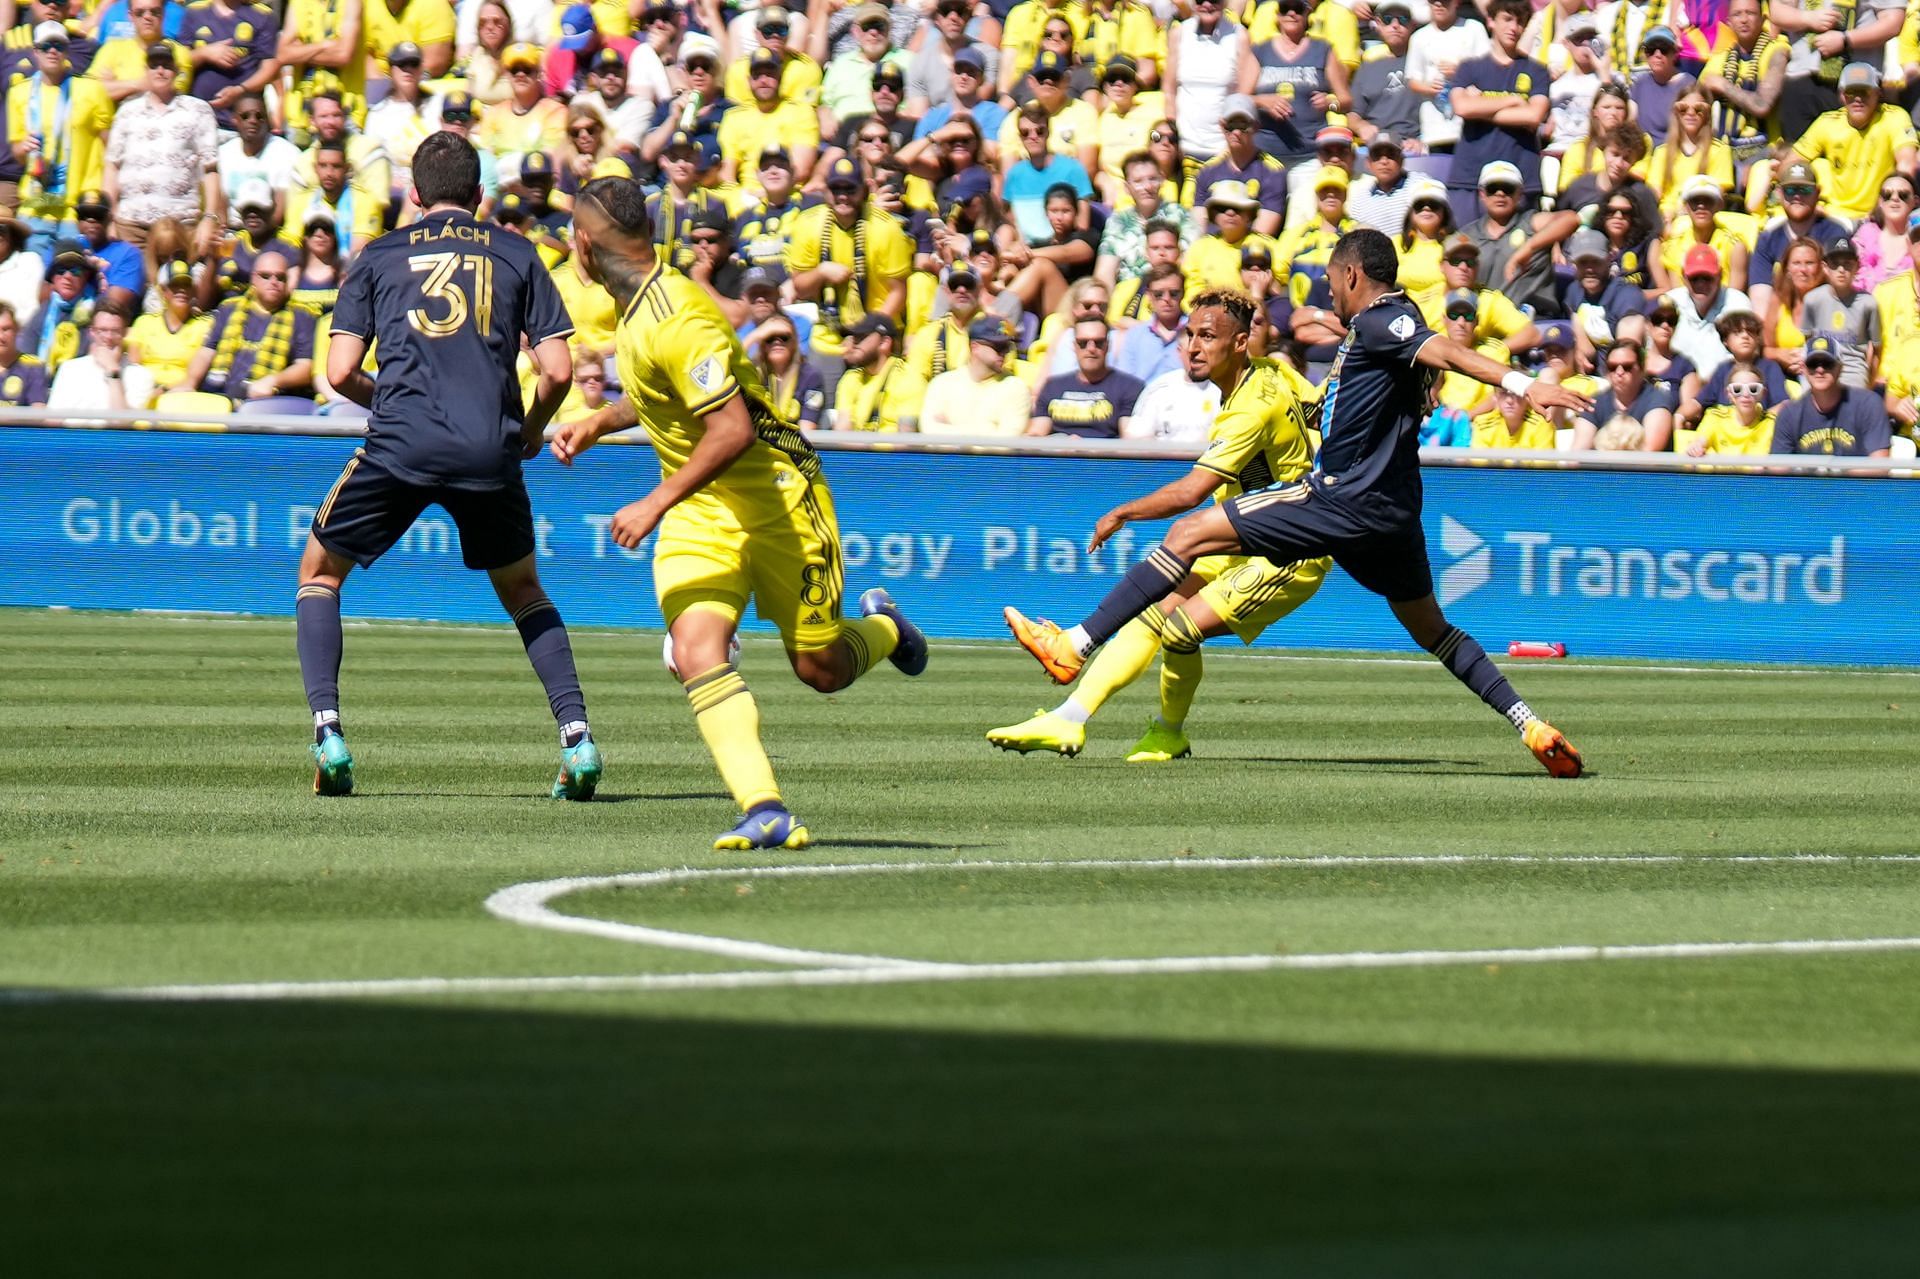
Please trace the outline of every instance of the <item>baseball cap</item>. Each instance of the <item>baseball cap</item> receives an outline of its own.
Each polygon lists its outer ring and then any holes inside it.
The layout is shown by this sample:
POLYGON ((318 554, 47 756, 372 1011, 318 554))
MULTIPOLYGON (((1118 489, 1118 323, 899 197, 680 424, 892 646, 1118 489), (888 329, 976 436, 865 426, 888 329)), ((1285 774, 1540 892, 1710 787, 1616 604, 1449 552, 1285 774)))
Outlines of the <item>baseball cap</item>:
POLYGON ((1658 44, 1664 44, 1669 50, 1678 50, 1678 40, 1672 28, 1665 25, 1657 25, 1647 29, 1642 38, 1641 46, 1643 50, 1658 44))
POLYGON ((664 150, 664 154, 679 150, 689 150, 697 152, 698 147, 693 135, 684 130, 676 130, 670 137, 664 150))
POLYGON ((1522 176, 1518 167, 1509 161, 1497 160, 1483 166, 1478 176, 1477 185, 1482 189, 1495 184, 1506 184, 1517 188, 1522 186, 1522 176))
POLYGON ((321 203, 317 203, 307 211, 303 221, 303 231, 318 227, 337 231, 337 225, 332 210, 321 203))
POLYGON ((1718 252, 1709 245, 1697 244, 1686 252, 1683 262, 1683 275, 1690 278, 1697 275, 1719 275, 1721 264, 1718 252))
POLYGON ((34 44, 50 43, 69 44, 70 36, 64 24, 49 20, 37 24, 33 29, 32 38, 34 44))
POLYGON ((233 202, 235 209, 243 211, 250 208, 272 211, 274 203, 274 193, 268 182, 263 179, 250 179, 242 184, 237 192, 233 202))
POLYGON ((1101 74, 1101 79, 1104 84, 1107 80, 1119 79, 1138 81, 1138 65, 1130 55, 1118 54, 1107 62, 1101 74))
POLYGON ((702 60, 717 69, 719 65, 719 46, 712 37, 698 32, 689 32, 682 39, 679 65, 684 68, 697 60, 702 60))
POLYGON ((871 85, 876 88, 886 84, 898 90, 903 90, 905 82, 904 72, 899 64, 894 62, 884 62, 876 67, 871 77, 871 85))
POLYGON ((1238 180, 1225 180, 1214 184, 1206 199, 1206 207, 1210 209, 1219 206, 1237 209, 1248 212, 1258 209, 1259 205, 1258 199, 1248 192, 1246 183, 1238 180))
POLYGON ((743 296, 760 290, 777 291, 780 281, 774 270, 764 266, 753 266, 743 273, 741 287, 743 296))
POLYGON ((1272 252, 1265 244, 1248 243, 1241 249, 1240 266, 1243 270, 1259 267, 1271 270, 1272 265, 1272 252))
POLYGON ((442 98, 440 116, 443 121, 452 120, 458 123, 471 121, 474 113, 474 106, 471 94, 464 90, 457 90, 448 93, 442 98))
POLYGON ((158 272, 159 282, 163 287, 181 282, 192 283, 192 268, 190 263, 183 259, 175 258, 162 265, 158 272))
POLYGON ((74 210, 77 215, 83 215, 92 212, 103 216, 110 215, 112 208, 112 200, 102 191, 95 188, 81 191, 74 201, 74 210))
POLYGON ((1481 253, 1479 244, 1461 232, 1448 239, 1444 244, 1443 259, 1451 259, 1470 257, 1477 260, 1481 253))
POLYGON ((826 184, 829 189, 836 187, 846 188, 861 186, 862 180, 859 165, 849 158, 843 157, 834 162, 829 168, 826 178, 826 184))
POLYGON ((1376 134, 1372 140, 1367 144, 1367 149, 1370 154, 1381 151, 1390 151, 1401 155, 1404 151, 1404 146, 1401 140, 1391 132, 1383 130, 1376 134))
POLYGON ((1406 195, 1407 205, 1409 209, 1422 201, 1436 201, 1444 205, 1449 202, 1445 184, 1427 175, 1420 175, 1413 178, 1407 185, 1406 195))
POLYGON ((779 167, 793 169, 793 161, 789 150, 783 145, 776 143, 763 148, 758 159, 758 168, 779 167))
POLYGON ((1471 317, 1477 318, 1479 310, 1478 294, 1474 291, 1462 288, 1447 292, 1444 303, 1444 314, 1451 318, 1457 313, 1464 313, 1471 317))
POLYGON ((784 59, 772 50, 763 46, 755 51, 750 58, 748 65, 750 73, 757 74, 764 70, 778 73, 784 69, 784 59))
POLYGON ((419 65, 423 63, 423 54, 418 44, 411 41, 401 41, 390 49, 387 59, 389 66, 400 65, 419 65))
POLYGON ((968 201, 991 192, 991 175, 981 166, 975 165, 956 174, 941 184, 937 194, 941 205, 945 206, 968 201))
POLYGON ((180 64, 175 52, 175 46, 166 40, 160 40, 148 46, 146 52, 146 66, 151 67, 176 67, 180 64))
POLYGON ((1858 250, 1851 238, 1841 235, 1835 237, 1823 247, 1823 258, 1829 262, 1845 259, 1858 260, 1858 250))
POLYGON ((586 4, 575 4, 565 10, 561 20, 560 38, 557 42, 557 47, 564 50, 578 52, 588 47, 597 35, 591 6, 586 4))
POLYGON ((866 313, 844 331, 846 337, 860 338, 877 333, 897 341, 899 337, 899 329, 891 317, 881 312, 871 311, 866 313))
POLYGON ((1315 136, 1315 148, 1336 144, 1353 145, 1354 136, 1351 130, 1343 126, 1328 125, 1319 129, 1315 136))
POLYGON ((555 174, 552 158, 544 151, 536 150, 525 153, 519 172, 522 179, 533 178, 552 178, 555 174))
POLYGON ((531 214, 522 197, 516 193, 509 193, 502 196, 495 206, 494 219, 501 224, 510 225, 530 220, 531 214))
POLYGON ((764 30, 771 27, 788 28, 791 24, 790 16, 785 8, 778 5, 768 5, 762 7, 756 15, 755 24, 757 29, 764 30))
POLYGON ((1241 119, 1251 122, 1257 120, 1257 111, 1250 96, 1238 94, 1234 94, 1226 97, 1223 101, 1219 117, 1220 121, 1223 125, 1232 120, 1241 119))
POLYGON ((717 202, 711 202, 695 210, 691 220, 691 226, 695 229, 708 230, 731 231, 732 219, 725 206, 717 202))
POLYGON ((979 275, 966 260, 962 259, 951 266, 946 270, 943 281, 948 289, 963 287, 977 290, 980 282, 979 275))
POLYGON ((1838 365, 1841 361, 1840 345, 1832 335, 1825 333, 1817 333, 1806 341, 1803 351, 1803 361, 1807 366, 1817 362, 1838 365))
POLYGON ((1881 82, 1880 73, 1874 66, 1865 62, 1853 62, 1846 65, 1840 74, 1837 87, 1841 93, 1860 88, 1879 89, 1881 82))
POLYGON ((992 231, 985 227, 976 227, 971 233, 969 243, 969 256, 986 253, 999 257, 998 245, 992 231))
POLYGON ((590 65, 590 71, 597 73, 607 73, 624 72, 627 66, 618 49, 608 46, 601 49, 595 56, 590 65))
POLYGON ((93 269, 91 259, 84 245, 76 240, 67 239, 57 242, 50 262, 48 274, 62 267, 78 266, 89 272, 93 269))
POLYGON ((977 73, 984 73, 985 67, 984 58, 980 50, 970 44, 952 55, 952 67, 957 68, 964 66, 970 67, 977 73))
POLYGON ((1539 346, 1543 347, 1554 346, 1570 349, 1574 346, 1573 329, 1567 320, 1549 320, 1538 324, 1538 331, 1540 335, 1539 346))
POLYGON ((854 8, 851 20, 852 25, 856 26, 865 21, 875 18, 879 18, 891 21, 891 12, 888 5, 870 1, 854 8))
POLYGON ((1316 194, 1328 189, 1348 190, 1351 178, 1345 169, 1336 165, 1326 165, 1321 168, 1315 177, 1313 188, 1316 194))
POLYGON ((511 70, 518 68, 538 69, 542 63, 541 50, 536 46, 522 41, 509 46, 501 53, 500 62, 503 69, 511 70))
POLYGON ((1564 23, 1563 34, 1570 38, 1584 33, 1591 36, 1597 32, 1597 19, 1590 10, 1580 10, 1568 17, 1564 23))
POLYGON ((1602 232, 1589 228, 1583 228, 1572 235, 1567 242, 1566 255, 1568 260, 1576 262, 1582 259, 1599 259, 1604 261, 1609 255, 1609 245, 1606 237, 1602 232))
POLYGON ((984 343, 1003 349, 1012 348, 1016 339, 1016 332, 1013 325, 1007 318, 997 315, 985 315, 973 321, 968 330, 970 340, 984 343))
POLYGON ((1392 11, 1398 11, 1406 14, 1411 17, 1413 12, 1410 0, 1384 0, 1384 3, 1374 5, 1374 11, 1377 15, 1392 11))
POLYGON ((1698 174, 1687 179, 1682 185, 1679 191, 1679 197, 1682 204, 1701 198, 1710 199, 1717 205, 1725 205, 1725 194, 1717 180, 1705 174, 1698 174))
POLYGON ((723 157, 716 136, 709 134, 704 134, 697 137, 695 145, 695 161, 698 170, 703 173, 721 162, 723 157))
POLYGON ((1053 50, 1044 50, 1034 61, 1030 73, 1036 80, 1044 78, 1065 78, 1070 68, 1067 59, 1053 50))
POLYGON ((1776 185, 1807 185, 1818 186, 1818 176, 1812 165, 1803 160, 1796 159, 1785 165, 1776 178, 1776 185))

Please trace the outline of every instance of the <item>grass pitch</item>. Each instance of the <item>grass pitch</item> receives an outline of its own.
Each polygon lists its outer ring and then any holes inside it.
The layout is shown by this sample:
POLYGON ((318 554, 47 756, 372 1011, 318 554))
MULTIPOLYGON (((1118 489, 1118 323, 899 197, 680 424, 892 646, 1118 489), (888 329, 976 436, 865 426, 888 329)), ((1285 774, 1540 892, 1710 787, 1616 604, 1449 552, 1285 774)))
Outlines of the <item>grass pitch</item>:
POLYGON ((1898 673, 1511 665, 1519 691, 1572 736, 1598 774, 1574 784, 1548 780, 1507 729, 1432 663, 1213 656, 1192 725, 1197 759, 1145 771, 1120 762, 1153 702, 1150 678, 1106 710, 1080 760, 1000 755, 980 735, 1057 698, 1024 656, 1005 648, 938 646, 927 678, 909 683, 887 668, 831 699, 799 688, 773 645, 750 641, 744 660, 786 794, 823 842, 808 854, 756 857, 707 851, 732 816, 653 636, 587 631, 575 644, 609 775, 592 806, 545 801, 557 754, 543 699, 509 628, 352 627, 342 685, 361 794, 313 800, 290 623, 0 612, 0 1080, 0 1168, 19 1273, 546 1273, 972 1275, 1908 1273, 1920 1221, 1920 952, 1044 977, 762 989, 548 990, 332 999, 294 987, 242 1001, 134 1002, 97 993, 131 986, 724 974, 783 965, 515 926, 481 908, 490 893, 522 881, 667 869, 868 862, 921 869, 811 877, 718 876, 577 891, 551 903, 562 914, 805 950, 972 964, 1920 936, 1912 777, 1920 680, 1898 673), (1393 858, 1215 868, 1206 858, 1393 858))

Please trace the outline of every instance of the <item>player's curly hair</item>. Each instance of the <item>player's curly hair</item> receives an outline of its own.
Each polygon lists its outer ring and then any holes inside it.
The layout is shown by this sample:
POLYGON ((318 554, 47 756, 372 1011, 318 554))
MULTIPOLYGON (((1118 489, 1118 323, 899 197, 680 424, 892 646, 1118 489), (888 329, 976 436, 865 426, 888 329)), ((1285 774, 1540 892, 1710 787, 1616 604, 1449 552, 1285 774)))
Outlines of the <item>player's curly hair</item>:
POLYGON ((609 176, 592 180, 581 188, 580 197, 592 199, 612 222, 626 235, 636 240, 646 241, 651 239, 653 231, 651 219, 646 207, 646 195, 641 185, 633 179, 609 176))
POLYGON ((1215 288, 1206 290, 1197 295, 1188 309, 1190 314, 1196 314, 1202 309, 1208 307, 1218 307, 1226 312, 1240 332, 1250 331, 1257 305, 1251 296, 1242 291, 1228 288, 1215 288))
POLYGON ((1359 266, 1363 274, 1373 282, 1390 286, 1396 285, 1399 265, 1397 253, 1390 236, 1371 228, 1361 228, 1342 234, 1329 257, 1328 265, 1352 263, 1359 266))

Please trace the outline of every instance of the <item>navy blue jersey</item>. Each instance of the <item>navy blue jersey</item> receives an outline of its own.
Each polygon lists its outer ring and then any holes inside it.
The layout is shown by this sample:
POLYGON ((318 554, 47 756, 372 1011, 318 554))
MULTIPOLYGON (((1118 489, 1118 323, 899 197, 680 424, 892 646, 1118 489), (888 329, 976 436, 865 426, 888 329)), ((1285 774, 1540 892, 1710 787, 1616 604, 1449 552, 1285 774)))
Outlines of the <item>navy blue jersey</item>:
POLYGON ((1381 296, 1351 320, 1324 388, 1321 411, 1322 440, 1314 472, 1329 495, 1378 496, 1397 514, 1417 513, 1419 502, 1418 428, 1426 414, 1435 372, 1415 362, 1418 352, 1434 335, 1404 292, 1396 291, 1381 296))
MULTIPOLYGON (((1455 182, 1474 182, 1485 165, 1499 160, 1513 163, 1520 171, 1523 189, 1537 192, 1541 186, 1540 171, 1541 145, 1537 128, 1496 124, 1487 119, 1461 120, 1461 134, 1455 150, 1452 172, 1455 182)), ((1450 88, 1477 87, 1483 96, 1524 102, 1533 97, 1547 97, 1551 76, 1545 65, 1525 57, 1503 64, 1490 54, 1461 62, 1449 83, 1450 88)))
POLYGON ((464 211, 442 211, 375 239, 347 272, 332 319, 332 332, 373 340, 379 371, 365 448, 366 459, 410 483, 477 489, 503 488, 518 474, 524 411, 515 367, 523 334, 533 345, 574 331, 567 309, 531 242, 507 229, 478 222, 464 211))

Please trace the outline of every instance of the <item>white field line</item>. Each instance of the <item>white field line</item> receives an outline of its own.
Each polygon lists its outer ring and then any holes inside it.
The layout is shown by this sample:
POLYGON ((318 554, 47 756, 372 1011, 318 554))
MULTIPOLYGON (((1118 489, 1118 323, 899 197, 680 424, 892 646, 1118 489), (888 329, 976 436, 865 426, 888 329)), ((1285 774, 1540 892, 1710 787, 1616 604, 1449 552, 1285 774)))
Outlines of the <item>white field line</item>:
POLYGON ((641 887, 725 878, 772 879, 1007 869, 1299 869, 1389 866, 1419 866, 1730 863, 1743 865, 1920 862, 1920 855, 1797 854, 1712 857, 1605 855, 1558 857, 1531 855, 1322 856, 1289 858, 1086 859, 1067 862, 973 861, 802 865, 726 868, 676 868, 601 877, 572 877, 514 885, 489 896, 485 907, 497 917, 530 926, 668 948, 813 966, 731 972, 189 984, 107 988, 0 988, 0 1006, 90 1000, 196 1002, 802 988, 910 983, 1296 970, 1370 969, 1627 960, 1843 954, 1920 950, 1920 937, 1688 942, 1645 944, 1167 957, 969 964, 811 951, 569 916, 553 911, 547 903, 570 892, 603 887, 641 887))
MULTIPOLYGON (((1588 661, 1576 658, 1571 660, 1506 659, 1533 671, 1544 670, 1652 674, 1809 677, 1824 676, 1920 678, 1920 671, 1911 668, 1789 665, 1765 666, 1701 665, 1588 661)), ((1209 660, 1433 668, 1433 658, 1350 653, 1331 656, 1212 647, 1207 650, 1209 660)), ((104 616, 194 624, 290 627, 292 619, 153 609, 104 616)), ((488 635, 510 630, 509 624, 444 624, 365 619, 344 621, 346 629, 488 635)), ((655 638, 658 630, 569 627, 570 635, 612 639, 655 638)), ((1013 643, 935 640, 930 642, 935 650, 973 652, 1009 652, 1013 643)), ((776 637, 747 632, 742 639, 771 641, 776 637)))
POLYGON ((1531 948, 1338 952, 1285 955, 1200 956, 964 965, 908 963, 862 968, 827 968, 706 973, 498 978, 437 978, 155 986, 96 989, 0 989, 0 1004, 38 1004, 92 1000, 177 1003, 532 994, 734 990, 760 988, 809 988, 969 981, 1310 970, 1315 971, 1667 959, 1691 959, 1788 955, 1824 955, 1920 951, 1920 936, 1751 942, 1685 942, 1638 945, 1573 945, 1531 948))

